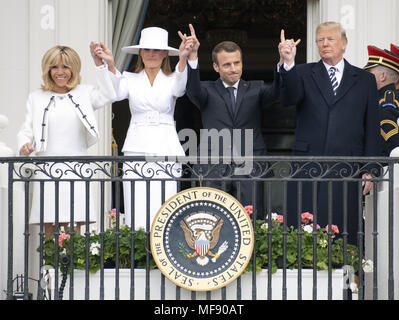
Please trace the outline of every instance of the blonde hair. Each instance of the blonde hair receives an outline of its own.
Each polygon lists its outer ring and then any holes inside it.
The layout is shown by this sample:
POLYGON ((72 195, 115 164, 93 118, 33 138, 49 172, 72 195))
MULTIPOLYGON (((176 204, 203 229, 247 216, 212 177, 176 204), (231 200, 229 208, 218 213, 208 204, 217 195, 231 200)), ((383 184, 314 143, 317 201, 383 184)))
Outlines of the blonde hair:
POLYGON ((43 83, 41 89, 45 91, 53 90, 54 86, 54 82, 51 76, 51 67, 56 66, 60 61, 71 69, 71 78, 68 82, 66 86, 69 91, 79 85, 81 81, 80 70, 81 72, 81 61, 79 56, 75 50, 69 47, 57 45, 47 51, 44 55, 42 59, 42 75, 43 83))
POLYGON ((332 21, 328 21, 318 25, 316 29, 316 38, 321 28, 322 29, 338 29, 339 32, 341 36, 341 39, 345 41, 346 44, 347 42, 347 38, 345 29, 344 29, 340 23, 332 21))
MULTIPOLYGON (((169 75, 173 73, 170 63, 169 55, 163 59, 161 66, 161 69, 165 75, 169 75)), ((134 72, 137 73, 141 72, 145 67, 142 59, 140 55, 141 54, 138 54, 138 58, 136 64, 134 72)))

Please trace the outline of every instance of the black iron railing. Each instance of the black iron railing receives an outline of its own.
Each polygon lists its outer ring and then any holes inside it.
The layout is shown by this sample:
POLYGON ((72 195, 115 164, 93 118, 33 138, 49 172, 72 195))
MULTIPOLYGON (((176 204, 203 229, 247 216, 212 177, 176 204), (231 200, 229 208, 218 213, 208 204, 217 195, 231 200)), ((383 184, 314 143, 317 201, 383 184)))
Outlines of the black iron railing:
MULTIPOLYGON (((166 199, 167 182, 176 181, 177 191, 199 186, 217 186, 222 190, 234 189, 240 202, 242 188, 252 188, 252 218, 255 234, 255 243, 251 267, 251 296, 243 296, 241 277, 236 280, 236 299, 258 299, 259 289, 267 293, 267 298, 272 300, 272 291, 280 291, 282 299, 288 299, 287 272, 292 266, 290 246, 291 224, 295 229, 295 242, 297 273, 297 299, 302 299, 302 271, 307 268, 304 253, 304 243, 307 233, 303 226, 302 213, 305 206, 302 196, 311 189, 313 222, 308 230, 313 239, 313 283, 312 298, 316 299, 320 290, 317 286, 317 270, 321 270, 317 223, 321 220, 320 205, 326 207, 328 232, 325 245, 327 249, 326 267, 328 274, 327 299, 333 299, 332 276, 335 254, 333 243, 340 237, 342 252, 342 264, 345 282, 342 287, 342 299, 350 299, 352 295, 350 272, 353 266, 358 280, 356 294, 358 299, 365 299, 365 283, 364 260, 369 249, 368 257, 372 262, 371 299, 377 299, 381 293, 378 282, 379 249, 382 226, 377 224, 378 215, 387 215, 387 254, 388 274, 387 299, 395 299, 394 262, 395 257, 394 182, 396 158, 312 157, 268 157, 238 158, 231 162, 225 159, 213 158, 193 158, 95 157, 16 157, 12 158, 0 158, 3 170, 8 170, 8 211, 7 298, 12 299, 15 295, 15 259, 23 266, 23 288, 19 288, 20 295, 27 299, 31 296, 31 269, 39 269, 36 299, 49 299, 49 292, 44 278, 50 243, 45 237, 46 201, 47 186, 54 191, 52 209, 54 228, 52 242, 58 244, 65 235, 61 231, 60 210, 66 198, 69 205, 69 226, 75 225, 77 216, 75 199, 77 191, 84 194, 84 231, 81 235, 72 227, 68 232, 68 255, 61 246, 53 245, 52 250, 53 283, 52 299, 62 299, 66 291, 71 300, 75 294, 74 272, 77 268, 76 256, 82 254, 79 241, 84 241, 84 257, 79 260, 85 273, 85 299, 90 299, 91 285, 89 280, 91 259, 93 250, 99 258, 98 267, 100 276, 99 299, 105 299, 104 273, 110 263, 105 250, 111 228, 114 241, 115 255, 112 266, 115 270, 115 299, 120 299, 120 270, 127 264, 130 270, 130 299, 136 299, 137 286, 135 278, 137 264, 144 264, 145 275, 144 298, 149 300, 152 291, 160 289, 160 299, 164 299, 168 280, 162 275, 160 288, 150 286, 150 274, 152 259, 150 248, 150 217, 151 183, 159 180, 162 204, 166 199), (132 218, 129 226, 123 226, 120 213, 123 206, 122 193, 123 184, 129 184, 132 203, 140 201, 135 193, 139 182, 145 183, 146 211, 146 222, 143 230, 137 230, 134 205, 122 209, 125 213, 129 211, 132 218), (274 211, 281 213, 280 229, 282 251, 278 267, 282 269, 282 288, 272 287, 273 258, 273 247, 279 246, 275 241, 276 234, 271 227, 275 221, 274 211), (36 188, 35 194, 39 217, 39 231, 37 235, 31 235, 30 217, 32 188, 36 188), (257 282, 257 263, 261 258, 268 262, 258 267, 268 270, 267 286, 260 288, 257 282), (90 229, 92 203, 95 203, 97 218, 96 225, 98 244, 93 246, 93 235, 90 229), (23 212, 17 212, 14 206, 16 185, 23 186, 23 212), (336 206, 337 190, 342 201, 340 216, 340 233, 336 235, 332 227, 337 218, 336 206), (30 261, 33 236, 38 236, 38 268, 30 261), (385 212, 380 212, 379 191, 381 184, 387 187, 387 202, 383 207, 385 212), (130 256, 127 262, 121 250, 125 244, 122 235, 128 230, 130 256), (23 214, 23 235, 15 233, 15 216, 23 214), (365 198, 362 194, 363 184, 368 181, 373 184, 373 191, 365 198), (114 207, 116 214, 112 227, 104 214, 114 207), (146 249, 143 260, 138 261, 135 257, 142 243, 146 249), (16 240, 23 241, 23 253, 15 250, 16 240), (324 187, 328 194, 321 204, 319 194, 324 187), (356 245, 356 260, 352 260, 351 245, 356 245), (295 198, 296 214, 288 213, 295 198), (259 253, 266 244, 269 249, 262 258, 259 253), (350 197, 353 187, 358 191, 356 200, 350 197), (372 172, 373 178, 362 178, 363 172, 372 172), (351 212, 350 204, 356 202, 356 212, 351 212), (365 223, 371 225, 370 233, 366 233, 365 223), (263 241, 259 242, 261 230, 265 230, 263 241), (366 217, 369 221, 365 221, 364 209, 372 213, 366 217), (64 286, 68 277, 68 285, 62 290, 58 289, 64 286), (293 185, 295 197, 290 192, 293 185), (356 231, 352 232, 354 222, 356 231)), ((226 288, 221 288, 221 299, 227 299, 226 288)), ((175 299, 181 299, 181 289, 177 286, 175 299)), ((206 298, 211 299, 214 293, 206 292, 206 298)), ((197 299, 197 293, 193 291, 190 299, 197 299)))

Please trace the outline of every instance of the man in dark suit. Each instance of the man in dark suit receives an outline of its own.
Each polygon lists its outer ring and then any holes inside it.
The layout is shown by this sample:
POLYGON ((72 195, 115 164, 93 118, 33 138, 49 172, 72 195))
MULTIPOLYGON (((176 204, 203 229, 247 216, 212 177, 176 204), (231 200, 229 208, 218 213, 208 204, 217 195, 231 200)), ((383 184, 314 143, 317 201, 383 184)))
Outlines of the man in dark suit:
MULTIPOLYGON (((194 170, 198 173, 200 169, 207 178, 218 178, 223 177, 236 178, 261 175, 266 166, 247 162, 237 166, 237 156, 261 156, 266 154, 266 149, 261 130, 261 114, 262 108, 275 100, 279 95, 279 78, 276 70, 273 85, 265 85, 263 81, 246 81, 241 78, 243 65, 242 60, 242 53, 240 47, 235 42, 225 41, 216 45, 212 53, 213 67, 220 77, 217 81, 200 81, 200 74, 198 66, 198 50, 200 43, 196 37, 194 28, 190 25, 191 35, 189 39, 194 42, 192 53, 189 57, 188 81, 186 89, 189 99, 198 107, 201 112, 203 127, 199 147, 199 155, 204 156, 223 156, 223 164, 215 165, 204 164, 195 166, 194 170), (233 160, 233 165, 225 164, 233 160)), ((244 205, 253 205, 254 213, 258 218, 264 217, 262 188, 263 184, 246 179, 239 183, 225 180, 223 184, 220 180, 211 182, 210 186, 225 190, 235 196, 244 205)))
MULTIPOLYGON (((379 113, 375 78, 367 72, 350 64, 343 57, 347 44, 346 32, 338 22, 327 22, 319 25, 316 30, 316 41, 321 60, 316 63, 294 65, 294 55, 289 53, 296 48, 293 43, 282 38, 278 49, 284 52, 284 68, 280 71, 282 75, 281 100, 283 106, 296 105, 297 115, 297 123, 293 151, 294 155, 303 156, 380 156, 379 133, 379 113)), ((362 239, 362 230, 357 230, 362 223, 362 215, 360 185, 356 182, 343 183, 340 179, 345 176, 362 178, 363 195, 368 193, 374 184, 367 179, 371 179, 370 166, 348 162, 339 164, 325 163, 318 165, 313 163, 301 164, 295 167, 295 178, 307 178, 312 177, 336 179, 330 183, 322 181, 316 183, 302 182, 302 206, 298 209, 298 196, 297 183, 290 183, 288 189, 288 222, 296 226, 300 220, 300 213, 308 211, 317 214, 317 223, 323 227, 328 224, 336 224, 346 240, 352 243, 362 239), (327 165, 331 171, 325 170, 327 165)))

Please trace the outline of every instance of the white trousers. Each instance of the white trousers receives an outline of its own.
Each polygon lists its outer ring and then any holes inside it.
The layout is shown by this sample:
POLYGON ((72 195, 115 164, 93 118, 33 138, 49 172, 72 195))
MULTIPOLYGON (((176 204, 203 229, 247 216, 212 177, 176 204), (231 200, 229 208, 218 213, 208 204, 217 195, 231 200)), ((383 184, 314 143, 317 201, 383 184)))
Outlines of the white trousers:
MULTIPOLYGON (((142 228, 150 232, 152 223, 156 215, 163 204, 162 199, 166 201, 171 197, 177 193, 177 182, 172 180, 175 177, 181 177, 181 164, 173 162, 146 162, 140 161, 138 162, 128 162, 124 163, 123 168, 124 173, 123 178, 123 189, 124 201, 125 221, 128 226, 133 226, 135 230, 142 228), (152 178, 149 180, 144 180, 147 178, 152 178), (149 189, 149 194, 146 193, 149 189)), ((139 155, 136 153, 124 152, 124 156, 139 155)))

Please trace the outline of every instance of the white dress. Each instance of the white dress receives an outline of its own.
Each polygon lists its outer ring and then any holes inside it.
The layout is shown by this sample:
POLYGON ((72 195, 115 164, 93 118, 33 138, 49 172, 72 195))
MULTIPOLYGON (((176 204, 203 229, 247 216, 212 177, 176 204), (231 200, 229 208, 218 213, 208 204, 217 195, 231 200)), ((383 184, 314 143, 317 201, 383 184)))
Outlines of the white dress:
MULTIPOLYGON (((30 94, 27 103, 27 112, 25 120, 17 137, 19 150, 24 143, 28 142, 35 147, 36 156, 40 157, 47 156, 88 156, 87 148, 97 141, 99 137, 98 128, 94 113, 95 110, 115 100, 116 95, 107 70, 97 69, 97 78, 99 82, 99 87, 84 85, 79 85, 67 94, 59 94, 49 91, 36 90, 30 94)), ((40 201, 41 191, 43 191, 43 223, 52 223, 56 221, 56 209, 58 200, 58 223, 69 223, 71 218, 71 180, 74 186, 73 207, 74 222, 96 221, 97 211, 98 206, 92 195, 96 185, 91 181, 89 189, 86 193, 86 183, 80 179, 92 175, 90 164, 43 162, 39 158, 32 168, 33 172, 32 179, 39 179, 44 182, 44 190, 40 190, 40 181, 32 182, 33 188, 32 203, 29 223, 34 224, 40 223, 40 201), (59 191, 60 196, 56 197, 56 185, 54 181, 58 181, 59 191), (87 204, 89 204, 88 218, 86 214, 87 204), (85 199, 90 199, 89 203, 85 199)))
MULTIPOLYGON (((50 105, 48 113, 48 140, 45 152, 38 152, 36 156, 87 156, 87 145, 85 140, 86 130, 84 126, 74 111, 74 107, 70 102, 67 96, 53 93, 55 97, 54 103, 50 105)), ((61 177, 61 179, 69 179, 80 180, 80 177, 72 172, 80 172, 80 166, 76 163, 51 163, 47 162, 45 166, 39 165, 42 170, 56 177, 61 177)), ((71 183, 59 181, 58 211, 58 221, 61 223, 69 223, 71 215, 70 195, 71 183)), ((86 193, 85 182, 77 180, 74 184, 74 222, 82 222, 86 221, 86 193)), ((56 211, 55 182, 44 182, 44 223, 54 223, 56 219, 55 215, 56 211)), ((30 224, 40 223, 40 186, 39 182, 33 182, 33 190, 32 205, 30 219, 30 224)), ((96 220, 96 214, 95 201, 90 201, 89 212, 89 221, 92 222, 96 220)), ((47 179, 46 175, 38 171, 34 178, 47 179)), ((92 199, 89 189, 88 198, 92 199)))
POLYGON ((175 72, 167 76, 160 70, 155 79, 152 86, 145 71, 138 73, 124 72, 122 76, 119 72, 113 78, 116 93, 119 100, 128 98, 132 117, 122 151, 125 156, 148 156, 148 162, 126 162, 123 167, 124 173, 123 179, 125 219, 128 226, 133 225, 135 229, 142 228, 149 230, 153 220, 162 204, 162 197, 166 201, 177 192, 177 183, 173 181, 165 181, 163 190, 161 180, 169 180, 181 176, 181 165, 177 163, 164 161, 152 162, 150 156, 185 156, 177 134, 174 119, 174 114, 176 99, 184 95, 187 79, 187 67, 183 72, 179 72, 176 67, 175 72), (132 185, 134 185, 134 206, 131 205, 132 185), (148 177, 159 181, 142 181, 143 177, 148 177), (147 196, 150 196, 149 211, 147 209, 147 196), (147 195, 147 184, 151 192, 147 195), (130 218, 134 215, 134 221, 130 218))

